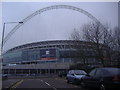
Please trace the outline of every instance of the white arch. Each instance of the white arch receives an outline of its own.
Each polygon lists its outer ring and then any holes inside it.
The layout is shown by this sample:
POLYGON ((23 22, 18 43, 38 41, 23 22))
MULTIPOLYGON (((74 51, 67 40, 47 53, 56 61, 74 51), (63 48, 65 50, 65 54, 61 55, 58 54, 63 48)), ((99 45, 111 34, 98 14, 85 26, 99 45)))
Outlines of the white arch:
MULTIPOLYGON (((35 16, 44 12, 47 11, 55 9, 70 9, 76 11, 77 11, 84 14, 93 20, 98 24, 99 24, 103 25, 99 22, 101 21, 99 21, 92 15, 88 12, 80 8, 74 7, 75 6, 65 5, 55 5, 47 7, 46 7, 39 10, 33 13, 21 21, 24 23, 25 23, 29 20, 35 16)), ((20 24, 20 23, 14 27, 7 35, 4 39, 3 46, 7 40, 16 32, 18 28, 19 28, 24 24, 20 24)))

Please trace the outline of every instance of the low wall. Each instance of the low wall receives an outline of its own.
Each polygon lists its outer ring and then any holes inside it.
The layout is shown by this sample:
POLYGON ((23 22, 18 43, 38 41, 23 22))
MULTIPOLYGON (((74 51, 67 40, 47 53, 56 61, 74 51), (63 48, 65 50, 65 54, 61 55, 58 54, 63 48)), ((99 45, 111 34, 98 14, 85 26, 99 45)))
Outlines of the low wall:
POLYGON ((37 64, 29 64, 19 65, 7 66, 3 66, 2 69, 69 69, 70 65, 72 65, 72 63, 67 63, 69 62, 65 63, 51 63, 37 64))

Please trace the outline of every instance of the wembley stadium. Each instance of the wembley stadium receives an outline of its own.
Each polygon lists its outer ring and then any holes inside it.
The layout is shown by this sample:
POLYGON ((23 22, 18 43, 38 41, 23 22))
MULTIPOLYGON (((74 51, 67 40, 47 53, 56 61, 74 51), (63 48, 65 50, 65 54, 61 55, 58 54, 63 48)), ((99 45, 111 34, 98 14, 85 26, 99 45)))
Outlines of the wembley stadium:
POLYGON ((18 46, 11 49, 4 53, 3 58, 3 73, 6 74, 21 74, 19 73, 26 74, 31 74, 35 73, 36 74, 53 73, 55 74, 62 70, 69 70, 71 65, 72 65, 75 63, 79 63, 84 64, 86 61, 88 65, 97 65, 101 63, 99 61, 98 63, 98 58, 97 58, 95 53, 92 48, 94 47, 94 44, 90 42, 83 41, 65 40, 55 40, 53 41, 44 41, 40 42, 30 43, 23 45, 18 46), (84 62, 84 58, 85 56, 85 60, 84 62))
MULTIPOLYGON (((4 44, 4 52, 2 55, 2 59, 3 65, 2 69, 4 74, 44 74, 49 73, 49 74, 53 73, 56 74, 60 71, 65 71, 69 70, 71 66, 77 63, 83 64, 84 65, 86 64, 91 66, 94 65, 100 65, 101 63, 96 54, 95 47, 95 43, 84 41, 69 40, 65 40, 65 37, 70 34, 64 32, 59 32, 55 30, 63 31, 66 30, 73 30, 69 28, 72 25, 75 25, 72 19, 71 24, 70 23, 66 18, 67 23, 61 24, 64 26, 61 26, 60 20, 57 20, 59 22, 57 23, 58 27, 54 27, 53 29, 50 28, 51 26, 48 21, 51 23, 51 19, 43 19, 47 22, 40 22, 41 21, 37 15, 40 15, 40 18, 42 18, 40 14, 47 11, 59 9, 64 9, 76 11, 76 13, 81 13, 85 15, 91 20, 92 20, 96 23, 98 23, 101 25, 100 21, 88 12, 80 8, 68 5, 52 5, 54 6, 49 6, 38 10, 23 19, 21 23, 19 21, 18 23, 6 36, 3 40, 2 49, 4 44), (50 35, 48 34, 53 31, 50 30, 54 30, 60 35, 57 35, 56 33, 55 37, 51 37, 51 39, 49 36, 54 36, 53 33, 50 35), (43 35, 37 31, 34 30, 40 30, 44 32, 43 35), (31 43, 27 43, 25 41, 27 39, 31 39, 30 41, 31 43), (35 32, 37 32, 37 34, 33 34, 30 30, 32 29, 35 32), (26 35, 29 31, 31 37, 25 38, 29 35, 26 35), (32 36, 36 35, 36 37, 34 41, 32 36), (50 41, 41 41, 40 39, 45 40, 52 40, 50 41), (68 28, 60 29, 65 26, 67 27, 68 24, 68 28), (26 44, 22 45, 20 44, 24 42, 25 42, 26 44), (38 39, 36 39, 38 34, 39 39, 38 39), (39 36, 46 36, 45 38, 39 36), (18 33, 23 33, 24 30, 24 34, 20 34, 18 33), (20 45, 18 46, 13 47, 15 46, 14 45, 20 45), (16 32, 18 34, 13 34, 16 32), (46 30, 44 27, 47 27, 46 30), (40 42, 36 41, 40 40, 40 42), (35 22, 31 21, 34 20, 35 22), (45 26, 43 24, 45 23, 45 26), (63 34, 63 33, 64 33, 64 37, 63 34), (13 42, 15 43, 10 43, 13 42)), ((108 48, 102 48, 103 54, 103 59, 106 55, 106 50, 104 50, 108 48)), ((54 16, 53 12, 52 14, 51 12, 51 16, 54 16)), ((72 15, 67 13, 69 12, 65 12, 69 15, 72 15)), ((80 20, 76 19, 81 22, 81 17, 80 20)), ((81 23, 76 22, 78 23, 76 25, 81 23)), ((63 23, 64 18, 63 21, 62 19, 61 19, 63 23)), ((55 22, 53 26, 55 26, 55 22)), ((86 19, 82 20, 85 21, 85 20, 86 19)), ((68 32, 71 33, 71 31, 68 32)), ((61 13, 60 16, 62 15, 61 13)), ((55 20, 56 20, 56 19, 52 19, 55 20)), ((57 18, 58 19, 58 15, 57 18)))

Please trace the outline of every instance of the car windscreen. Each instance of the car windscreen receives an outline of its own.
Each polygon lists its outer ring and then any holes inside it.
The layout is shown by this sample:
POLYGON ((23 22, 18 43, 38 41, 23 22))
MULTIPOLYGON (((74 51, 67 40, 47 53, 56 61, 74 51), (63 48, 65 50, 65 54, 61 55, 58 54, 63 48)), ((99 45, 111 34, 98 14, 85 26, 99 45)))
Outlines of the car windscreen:
POLYGON ((85 75, 87 73, 85 71, 77 70, 73 72, 77 75, 85 75))

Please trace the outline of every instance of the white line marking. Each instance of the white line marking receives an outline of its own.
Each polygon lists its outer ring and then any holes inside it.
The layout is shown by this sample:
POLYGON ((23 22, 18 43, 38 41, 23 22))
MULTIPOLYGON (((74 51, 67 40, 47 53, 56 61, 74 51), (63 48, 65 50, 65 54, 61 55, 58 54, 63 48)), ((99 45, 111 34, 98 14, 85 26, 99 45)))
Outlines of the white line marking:
POLYGON ((45 85, 46 83, 49 87, 50 85, 54 90, 58 90, 57 89, 49 84, 50 83, 45 82, 45 85))
POLYGON ((45 82, 48 86, 51 86, 49 83, 45 82))
POLYGON ((54 87, 51 87, 55 90, 58 90, 54 87))

